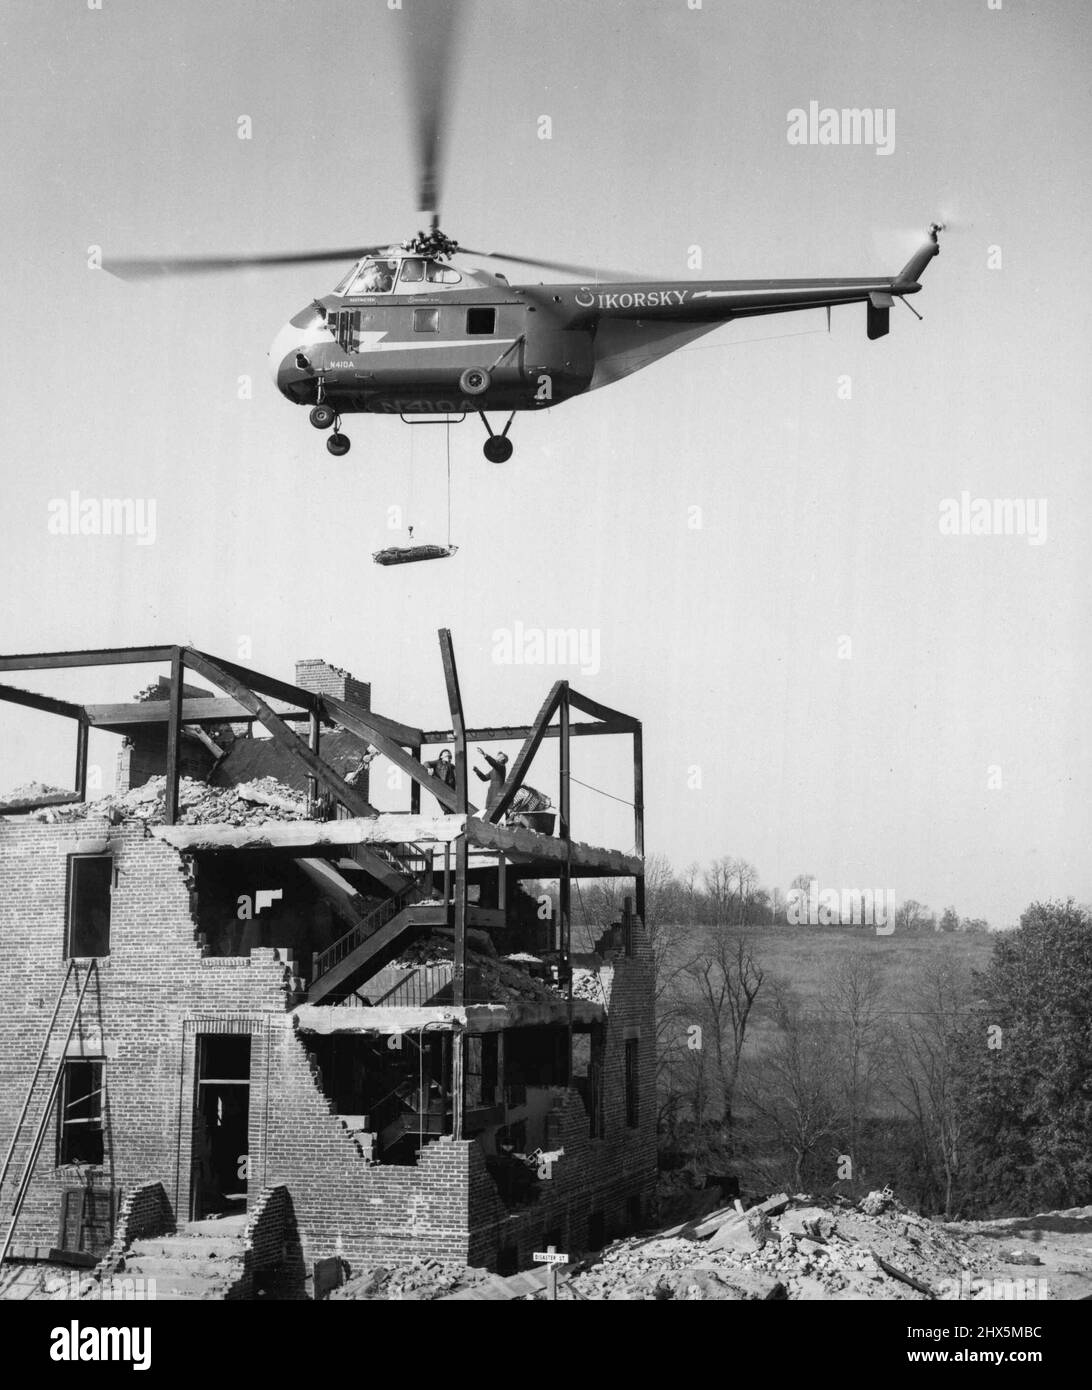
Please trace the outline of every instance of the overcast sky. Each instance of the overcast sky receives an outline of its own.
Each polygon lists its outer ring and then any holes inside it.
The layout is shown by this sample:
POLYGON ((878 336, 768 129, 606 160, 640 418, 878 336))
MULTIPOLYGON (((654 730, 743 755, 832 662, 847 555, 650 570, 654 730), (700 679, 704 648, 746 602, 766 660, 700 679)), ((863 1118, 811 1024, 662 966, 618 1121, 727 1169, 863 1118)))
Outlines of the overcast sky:
MULTIPOLYGON (((824 887, 879 887, 1004 925, 1037 896, 1089 897, 1089 360, 1088 8, 1078 0, 884 0, 703 0, 479 4, 465 21, 449 140, 443 227, 464 242, 693 279, 894 273, 935 216, 953 223, 914 303, 924 323, 896 304, 889 338, 869 343, 862 309, 783 316, 730 326, 624 382, 514 424, 511 463, 487 464, 475 419, 452 431, 454 559, 382 570, 370 553, 405 536, 386 526, 398 506, 421 539, 446 539, 444 432, 365 415, 345 420, 353 451, 341 460, 271 384, 265 352, 283 322, 341 277, 341 266, 301 267, 133 286, 87 268, 89 246, 114 254, 291 250, 399 239, 418 227, 400 39, 407 17, 380 0, 102 0, 27 0, 8 8, 0 48, 3 160, 3 526, 0 650, 11 652, 183 641, 232 658, 250 641, 253 667, 290 678, 295 657, 321 655, 372 682, 375 708, 430 727, 446 714, 436 628, 453 630, 468 718, 474 723, 529 721, 555 678, 645 720, 647 844, 681 865, 728 852, 751 859, 768 885, 811 871, 824 887), (156 538, 50 535, 49 502, 70 495, 155 500, 156 538), (810 103, 894 111, 893 148, 789 144, 788 113, 810 103), (517 625, 598 633, 599 670, 496 664, 494 633, 517 625), (969 497, 1046 500, 1046 537, 941 534, 940 505, 969 497)), ((0 784, 71 781, 71 729, 44 716, 1 709, 0 784)), ((156 672, 108 670, 9 678, 27 687, 95 699, 127 697, 156 672)), ((579 839, 630 847, 629 808, 578 786, 572 825, 579 839)), ((628 746, 575 746, 576 776, 628 798, 628 746)), ((115 741, 99 736, 91 753, 112 784, 115 741)), ((553 750, 531 781, 556 788, 553 750)))

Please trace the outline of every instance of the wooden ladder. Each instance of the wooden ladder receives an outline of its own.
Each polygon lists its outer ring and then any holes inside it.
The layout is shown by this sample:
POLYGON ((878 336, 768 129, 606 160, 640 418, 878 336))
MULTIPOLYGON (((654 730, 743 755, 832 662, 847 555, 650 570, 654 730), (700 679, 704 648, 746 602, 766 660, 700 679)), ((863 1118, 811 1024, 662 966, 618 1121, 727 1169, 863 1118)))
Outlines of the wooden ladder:
MULTIPOLYGON (((88 986, 96 968, 96 963, 92 958, 81 987, 60 1054, 47 1099, 34 1136, 12 1209, 12 1215, 0 1256, 0 1267, 8 1257, 18 1220, 22 1210, 60 1087, 68 1050, 88 986)), ((9 1171, 19 1137, 22 1132, 69 982, 75 973, 76 961, 70 959, 42 1045, 38 1059, 19 1118, 14 1128, 0 1176, 0 1190, 9 1171)))

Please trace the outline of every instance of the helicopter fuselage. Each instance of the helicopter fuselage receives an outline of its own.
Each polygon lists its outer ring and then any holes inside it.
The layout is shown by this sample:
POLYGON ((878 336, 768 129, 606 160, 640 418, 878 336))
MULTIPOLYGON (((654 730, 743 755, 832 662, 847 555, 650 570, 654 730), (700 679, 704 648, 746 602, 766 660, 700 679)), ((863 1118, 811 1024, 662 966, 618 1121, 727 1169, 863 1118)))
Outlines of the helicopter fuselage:
POLYGON ((618 380, 732 319, 854 302, 916 291, 918 284, 895 285, 891 276, 836 280, 821 279, 512 286, 504 282, 419 294, 329 295, 312 303, 281 330, 269 354, 279 390, 296 405, 328 404, 340 413, 445 413, 540 410, 618 380), (477 394, 463 390, 468 368, 486 374, 487 386, 477 394))
POLYGON ((919 276, 939 249, 937 224, 932 224, 927 242, 895 276, 849 278, 511 285, 504 276, 458 270, 435 257, 394 250, 356 262, 332 293, 314 301, 281 329, 269 353, 277 388, 293 403, 311 407, 311 424, 333 430, 326 447, 338 456, 350 448, 339 424, 342 414, 372 413, 461 418, 472 412, 479 414, 489 433, 482 450, 491 462, 505 462, 513 450, 507 433, 516 412, 540 410, 620 380, 730 320, 819 308, 864 303, 868 338, 886 336, 893 302, 920 291, 919 276), (485 411, 510 413, 501 435, 494 432, 485 411))

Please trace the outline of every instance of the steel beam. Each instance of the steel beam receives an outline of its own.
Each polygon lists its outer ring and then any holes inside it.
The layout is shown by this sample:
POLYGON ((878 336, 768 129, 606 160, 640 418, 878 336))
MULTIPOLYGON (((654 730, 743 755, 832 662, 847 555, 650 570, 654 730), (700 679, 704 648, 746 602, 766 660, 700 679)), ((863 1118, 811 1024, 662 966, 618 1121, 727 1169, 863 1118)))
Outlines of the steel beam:
MULTIPOLYGON (((524 741, 532 731, 533 725, 495 726, 466 729, 466 742, 489 742, 524 741)), ((628 718, 603 722, 574 722, 569 726, 572 737, 624 734, 633 733, 633 721, 628 718)), ((424 745, 435 745, 455 742, 453 730, 433 730, 423 732, 422 741, 424 745)), ((546 727, 543 738, 556 738, 560 735, 557 726, 546 727)))
POLYGON ((44 712, 81 720, 84 713, 83 706, 6 685, 0 685, 0 700, 44 712))
POLYGON ((488 809, 485 816, 486 821, 496 824, 507 809, 523 781, 527 771, 541 743, 545 730, 557 707, 568 684, 558 680, 551 688, 512 767, 501 795, 493 806, 488 809))
MULTIPOLYGON (((455 811, 467 815, 469 807, 468 788, 467 742, 460 687, 450 631, 442 628, 438 633, 455 745, 456 799, 455 811)), ((434 795, 445 805, 443 797, 434 791, 434 795)))
POLYGON ((171 645, 151 647, 117 648, 0 656, 0 671, 55 669, 126 664, 147 664, 171 661, 174 649, 171 645))
POLYGON ((184 669, 183 648, 175 647, 172 652, 171 663, 171 684, 169 700, 169 714, 167 738, 167 754, 165 798, 165 817, 168 825, 177 823, 179 791, 184 669))

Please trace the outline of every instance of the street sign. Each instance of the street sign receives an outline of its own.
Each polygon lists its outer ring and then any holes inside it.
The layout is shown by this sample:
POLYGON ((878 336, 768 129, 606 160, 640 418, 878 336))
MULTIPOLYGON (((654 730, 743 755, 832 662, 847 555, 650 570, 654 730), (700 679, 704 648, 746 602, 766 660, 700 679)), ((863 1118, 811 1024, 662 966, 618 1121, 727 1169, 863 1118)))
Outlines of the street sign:
POLYGON ((534 1261, 538 1263, 555 1264, 566 1264, 570 1261, 567 1254, 554 1252, 552 1249, 544 1252, 533 1252, 532 1257, 534 1261))

